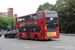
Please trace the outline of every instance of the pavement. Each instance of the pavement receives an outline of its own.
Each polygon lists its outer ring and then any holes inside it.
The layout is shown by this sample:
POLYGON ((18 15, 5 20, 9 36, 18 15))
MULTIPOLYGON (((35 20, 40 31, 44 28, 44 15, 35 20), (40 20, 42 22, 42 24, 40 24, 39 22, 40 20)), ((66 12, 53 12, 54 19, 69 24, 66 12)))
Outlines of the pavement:
POLYGON ((47 40, 40 40, 38 41, 25 39, 11 38, 6 38, 2 37, 4 36, 0 37, 0 50, 75 50, 75 36, 74 36, 60 35, 60 38, 59 39, 47 40))
POLYGON ((62 34, 61 32, 60 35, 64 35, 75 36, 75 33, 66 33, 68 34, 64 33, 62 34))

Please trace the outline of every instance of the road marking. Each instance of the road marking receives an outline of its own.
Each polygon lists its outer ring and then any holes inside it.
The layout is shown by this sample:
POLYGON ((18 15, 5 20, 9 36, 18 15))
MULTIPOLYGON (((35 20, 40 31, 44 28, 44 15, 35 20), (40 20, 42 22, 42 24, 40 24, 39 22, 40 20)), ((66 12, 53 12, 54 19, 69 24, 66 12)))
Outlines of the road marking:
POLYGON ((47 42, 49 43, 61 45, 70 45, 72 44, 67 44, 59 43, 47 42))
POLYGON ((70 50, 74 49, 74 46, 54 46, 54 48, 60 49, 58 48, 65 49, 72 49, 70 50))

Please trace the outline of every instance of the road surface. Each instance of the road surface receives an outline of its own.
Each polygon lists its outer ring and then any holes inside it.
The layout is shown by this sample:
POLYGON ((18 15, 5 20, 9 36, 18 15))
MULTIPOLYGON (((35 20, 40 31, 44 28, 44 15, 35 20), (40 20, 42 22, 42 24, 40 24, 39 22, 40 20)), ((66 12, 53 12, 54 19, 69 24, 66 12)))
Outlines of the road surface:
POLYGON ((75 36, 72 36, 68 35, 70 36, 66 35, 60 35, 60 37, 61 38, 52 40, 42 41, 38 41, 32 40, 22 39, 12 38, 8 38, 0 37, 0 50, 75 50, 75 36))

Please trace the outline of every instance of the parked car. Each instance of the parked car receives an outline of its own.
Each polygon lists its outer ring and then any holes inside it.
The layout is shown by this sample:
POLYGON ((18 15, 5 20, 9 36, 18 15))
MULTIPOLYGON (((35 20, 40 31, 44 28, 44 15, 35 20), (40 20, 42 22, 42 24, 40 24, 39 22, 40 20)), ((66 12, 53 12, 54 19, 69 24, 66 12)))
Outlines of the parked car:
POLYGON ((6 31, 1 31, 1 34, 6 34, 6 31))
POLYGON ((4 34, 4 37, 7 38, 15 38, 16 36, 16 31, 12 30, 5 33, 7 34, 4 34))

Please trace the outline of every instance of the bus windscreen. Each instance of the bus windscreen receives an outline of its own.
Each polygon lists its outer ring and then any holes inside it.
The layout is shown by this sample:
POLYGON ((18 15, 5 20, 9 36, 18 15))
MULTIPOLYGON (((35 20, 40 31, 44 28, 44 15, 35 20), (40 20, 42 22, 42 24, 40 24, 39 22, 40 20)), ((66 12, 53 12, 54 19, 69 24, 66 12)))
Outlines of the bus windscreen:
POLYGON ((57 30, 58 24, 57 20, 58 22, 58 17, 56 12, 45 12, 46 25, 46 26, 48 30, 48 32, 58 31, 57 30))

